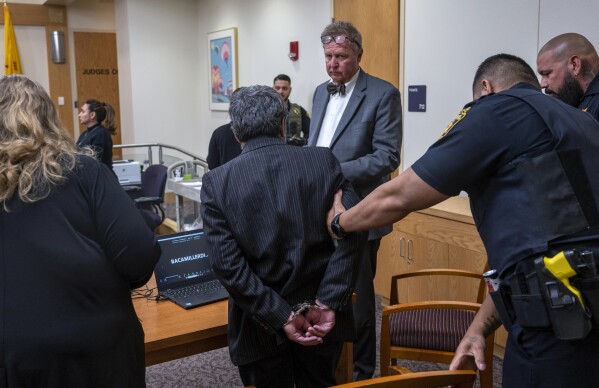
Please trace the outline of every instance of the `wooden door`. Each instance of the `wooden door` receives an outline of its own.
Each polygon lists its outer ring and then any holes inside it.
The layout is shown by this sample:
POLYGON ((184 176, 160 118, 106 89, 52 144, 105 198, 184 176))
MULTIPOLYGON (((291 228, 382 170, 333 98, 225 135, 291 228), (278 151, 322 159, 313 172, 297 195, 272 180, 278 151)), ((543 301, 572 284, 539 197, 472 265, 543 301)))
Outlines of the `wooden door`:
MULTIPOLYGON (((116 33, 74 32, 74 44, 76 73, 77 95, 76 107, 80 109, 87 99, 96 99, 111 104, 115 110, 117 129, 117 134, 113 136, 113 144, 121 144, 120 110, 119 99, 117 52, 116 45, 116 33)), ((122 157, 120 150, 114 150, 113 156, 116 160, 122 157)), ((86 129, 81 127, 80 132, 86 129)))
POLYGON ((350 21, 362 34, 364 52, 361 62, 361 67, 368 73, 388 81, 398 88, 400 87, 399 82, 400 67, 399 60, 400 45, 399 40, 400 23, 399 6, 399 0, 334 0, 334 8, 333 13, 335 21, 350 21))

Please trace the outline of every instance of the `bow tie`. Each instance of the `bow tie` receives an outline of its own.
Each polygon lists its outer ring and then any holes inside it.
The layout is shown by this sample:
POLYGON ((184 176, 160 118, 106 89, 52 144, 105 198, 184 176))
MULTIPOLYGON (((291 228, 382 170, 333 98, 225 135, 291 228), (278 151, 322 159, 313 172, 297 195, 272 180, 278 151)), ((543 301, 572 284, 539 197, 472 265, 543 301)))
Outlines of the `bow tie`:
POLYGON ((335 95, 337 93, 341 94, 339 95, 344 97, 346 93, 346 89, 345 84, 343 84, 337 85, 333 83, 329 83, 327 86, 327 90, 331 95, 335 95))

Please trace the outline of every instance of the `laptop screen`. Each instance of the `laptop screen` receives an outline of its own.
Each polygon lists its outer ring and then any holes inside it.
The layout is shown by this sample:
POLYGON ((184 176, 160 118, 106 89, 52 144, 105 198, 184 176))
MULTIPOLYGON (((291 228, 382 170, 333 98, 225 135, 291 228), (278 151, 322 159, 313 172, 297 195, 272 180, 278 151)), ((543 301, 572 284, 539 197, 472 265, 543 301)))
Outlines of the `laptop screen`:
POLYGON ((196 230, 187 231, 169 235, 159 236, 158 241, 162 250, 161 256, 158 263, 155 268, 155 274, 157 286, 159 291, 217 279, 211 266, 208 254, 206 236, 201 228, 196 230))

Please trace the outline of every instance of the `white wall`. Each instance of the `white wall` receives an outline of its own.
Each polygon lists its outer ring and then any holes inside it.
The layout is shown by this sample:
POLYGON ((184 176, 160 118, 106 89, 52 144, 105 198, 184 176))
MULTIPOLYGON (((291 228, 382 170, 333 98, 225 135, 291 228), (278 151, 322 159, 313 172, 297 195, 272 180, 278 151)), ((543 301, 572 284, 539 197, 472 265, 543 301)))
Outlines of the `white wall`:
POLYGON ((508 53, 523 57, 536 71, 536 52, 552 37, 565 32, 577 32, 584 35, 599 48, 599 30, 596 26, 596 17, 599 13, 599 3, 595 0, 573 0, 566 2, 559 0, 502 0, 405 0, 405 55, 403 91, 404 117, 404 134, 403 165, 405 169, 419 158, 440 135, 447 125, 472 98, 472 81, 478 65, 487 57, 502 52, 508 53), (409 85, 427 85, 427 112, 408 112, 407 89, 409 85))
POLYGON ((502 52, 518 55, 533 65, 536 58, 538 21, 538 1, 504 0, 406 0, 405 15, 405 61, 403 89, 404 127, 403 167, 407 168, 424 153, 433 142, 437 140, 447 125, 472 98, 472 81, 478 65, 489 56, 502 52), (409 85, 427 85, 427 112, 408 112, 408 98, 407 89, 409 85))
POLYGON ((552 0, 540 0, 540 5, 539 14, 540 18, 539 31, 539 49, 550 39, 557 35, 568 32, 576 32, 581 34, 588 38, 593 44, 598 51, 599 49, 599 28, 597 28, 597 21, 599 13, 599 3, 595 0, 576 0, 572 1, 552 0))
MULTIPOLYGON (((115 9, 114 4, 106 2, 100 2, 96 0, 74 0, 67 6, 68 36, 69 51, 68 60, 71 71, 72 82, 71 83, 72 101, 78 101, 76 78, 76 74, 74 50, 74 43, 73 32, 116 32, 115 19, 115 9)), ((81 128, 78 119, 78 109, 73 106, 73 123, 75 139, 77 138, 81 128)))
MULTIPOLYGON (((14 28, 22 71, 24 75, 38 82, 49 92, 49 83, 48 64, 46 59, 48 54, 47 50, 45 32, 45 27, 39 26, 26 26, 16 25, 14 28)), ((0 40, 0 70, 0 74, 4 76, 4 67, 5 63, 4 52, 4 38, 0 40)), ((4 37, 4 24, 0 25, 0 36, 4 37)))
POLYGON ((121 114, 123 126, 124 143, 160 142, 181 147, 192 152, 198 152, 201 140, 199 136, 200 116, 198 109, 198 87, 200 76, 204 74, 201 69, 199 56, 200 50, 197 31, 198 19, 198 2, 194 0, 179 0, 175 3, 159 0, 117 0, 115 4, 116 10, 117 46, 119 65, 119 89, 121 93, 121 114))
POLYGON ((331 20, 331 8, 330 1, 314 0, 305 0, 301 2, 290 0, 204 0, 199 3, 200 7, 200 21, 199 30, 201 50, 201 59, 200 66, 204 72, 200 80, 200 109, 204 114, 201 121, 205 126, 199 129, 203 131, 202 155, 206 155, 209 136, 214 129, 228 121, 228 113, 208 110, 209 94, 207 54, 207 32, 233 27, 238 28, 239 86, 246 86, 254 84, 272 85, 273 78, 280 73, 288 74, 292 81, 292 91, 290 100, 301 105, 310 112, 313 93, 317 85, 328 79, 325 69, 323 50, 319 39, 320 33, 331 20), (288 57, 290 41, 299 41, 299 61, 291 61, 288 57))
POLYGON ((330 1, 308 0, 301 2, 289 0, 178 0, 176 8, 173 3, 160 0, 117 0, 115 4, 118 54, 119 58, 119 84, 121 96, 121 112, 123 127, 132 128, 132 137, 128 138, 123 130, 123 143, 161 142, 174 145, 205 157, 213 129, 229 121, 227 112, 209 110, 209 82, 207 33, 237 26, 238 34, 238 86, 257 84, 272 85, 272 80, 278 73, 286 73, 291 77, 293 90, 291 100, 300 104, 310 111, 313 90, 327 78, 319 35, 324 27, 331 19, 330 1), (300 59, 294 63, 288 57, 289 41, 299 41, 300 59))

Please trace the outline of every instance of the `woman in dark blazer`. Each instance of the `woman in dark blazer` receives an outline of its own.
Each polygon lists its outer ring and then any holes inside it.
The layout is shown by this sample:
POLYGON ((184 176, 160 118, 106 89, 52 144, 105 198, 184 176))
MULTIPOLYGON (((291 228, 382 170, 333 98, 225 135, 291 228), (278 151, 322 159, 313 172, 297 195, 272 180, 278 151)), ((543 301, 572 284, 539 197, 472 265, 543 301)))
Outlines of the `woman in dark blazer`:
POLYGON ((77 147, 89 147, 93 149, 96 154, 96 158, 112 169, 113 145, 111 136, 116 134, 115 113, 114 109, 110 104, 96 100, 90 98, 82 107, 78 116, 81 125, 85 125, 87 129, 81 133, 77 141, 77 147))

